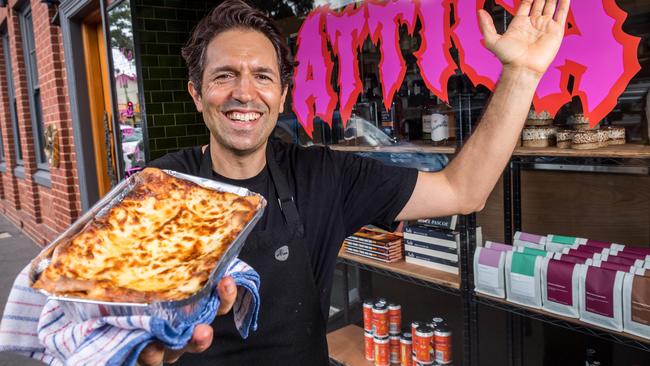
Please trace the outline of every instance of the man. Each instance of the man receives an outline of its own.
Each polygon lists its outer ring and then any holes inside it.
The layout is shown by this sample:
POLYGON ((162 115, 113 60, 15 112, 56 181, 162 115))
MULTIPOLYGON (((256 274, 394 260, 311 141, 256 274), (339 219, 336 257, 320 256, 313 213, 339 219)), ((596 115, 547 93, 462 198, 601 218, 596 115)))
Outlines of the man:
POLYGON ((182 351, 164 350, 157 344, 149 345, 140 356, 142 365, 157 365, 163 361, 174 362, 185 352, 190 352, 179 360, 191 365, 246 365, 250 364, 323 365, 327 363, 325 331, 330 290, 337 252, 343 239, 367 223, 390 224, 395 221, 473 212, 482 209, 512 152, 524 123, 538 82, 555 56, 563 37, 570 0, 523 0, 507 32, 499 36, 488 13, 479 10, 480 25, 486 45, 504 64, 502 75, 482 118, 473 135, 451 163, 441 172, 425 173, 410 169, 384 166, 375 161, 317 147, 304 148, 269 139, 285 101, 294 65, 278 31, 269 18, 239 1, 226 1, 199 23, 183 52, 189 68, 188 89, 211 134, 209 146, 198 147, 167 155, 151 165, 233 183, 263 194, 270 203, 264 216, 249 238, 240 257, 254 267, 261 275, 261 304, 259 328, 246 340, 241 339, 234 328, 231 309, 236 291, 231 279, 224 279, 218 286, 224 303, 214 324, 197 326, 191 343, 182 351))

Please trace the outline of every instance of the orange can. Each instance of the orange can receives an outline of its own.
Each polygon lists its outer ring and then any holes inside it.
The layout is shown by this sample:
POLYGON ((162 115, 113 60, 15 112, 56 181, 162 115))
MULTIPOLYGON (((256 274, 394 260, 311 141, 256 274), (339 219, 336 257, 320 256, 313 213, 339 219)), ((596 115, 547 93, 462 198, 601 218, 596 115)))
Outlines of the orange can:
POLYGON ((430 327, 425 325, 423 326, 419 326, 416 330, 416 336, 414 339, 413 348, 415 352, 417 361, 427 363, 433 361, 431 345, 434 334, 433 329, 430 327))
POLYGON ((389 334, 388 311, 388 308, 386 303, 379 302, 375 304, 372 310, 373 328, 373 332, 374 336, 379 337, 387 337, 389 334))
POLYGON ((400 340, 400 366, 412 366, 412 337, 411 333, 405 332, 402 336, 400 340))
POLYGON ((390 357, 389 338, 387 337, 380 338, 375 336, 374 339, 374 366, 390 366, 390 357))
POLYGON ((372 332, 373 328, 373 316, 372 312, 373 306, 373 301, 371 300, 366 300, 363 304, 363 313, 364 327, 364 331, 368 332, 372 332))
POLYGON ((397 304, 389 304, 388 308, 389 330, 390 335, 399 335, 401 328, 401 306, 397 304))
MULTIPOLYGON (((413 321, 411 324, 411 332, 413 344, 414 346, 416 339, 417 335, 416 334, 416 329, 424 323, 417 321, 413 321)), ((414 357, 415 355, 415 347, 412 347, 412 353, 414 357)))
POLYGON ((389 338, 390 358, 390 362, 393 364, 399 364, 400 362, 400 336, 398 335, 391 335, 389 338))
POLYGON ((372 332, 364 332, 365 355, 365 358, 369 361, 373 361, 374 359, 374 341, 373 337, 372 332))
POLYGON ((439 364, 443 365, 452 363, 452 334, 449 328, 446 324, 439 324, 434 333, 435 343, 435 361, 439 364))

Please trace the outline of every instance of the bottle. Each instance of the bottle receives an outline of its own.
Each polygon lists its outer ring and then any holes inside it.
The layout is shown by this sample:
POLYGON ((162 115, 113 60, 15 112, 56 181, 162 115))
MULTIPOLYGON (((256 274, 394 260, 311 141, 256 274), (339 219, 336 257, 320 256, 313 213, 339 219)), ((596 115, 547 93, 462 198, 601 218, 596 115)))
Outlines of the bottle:
POLYGON ((443 113, 445 113, 448 119, 448 135, 447 142, 454 141, 455 141, 456 137, 456 131, 455 112, 451 105, 443 102, 442 105, 443 109, 443 113))
POLYGON ((398 140, 399 128, 399 120, 398 122, 400 106, 401 105, 400 100, 401 98, 396 94, 393 99, 390 106, 390 110, 386 110, 385 106, 382 103, 380 114, 380 126, 382 131, 387 135, 395 142, 398 140))
POLYGON ((422 139, 426 142, 431 141, 431 116, 433 113, 434 104, 428 102, 423 105, 422 118, 421 116, 422 122, 422 139))
POLYGON ((441 145, 446 143, 449 137, 449 108, 436 97, 436 104, 433 106, 431 116, 431 140, 434 145, 441 145))

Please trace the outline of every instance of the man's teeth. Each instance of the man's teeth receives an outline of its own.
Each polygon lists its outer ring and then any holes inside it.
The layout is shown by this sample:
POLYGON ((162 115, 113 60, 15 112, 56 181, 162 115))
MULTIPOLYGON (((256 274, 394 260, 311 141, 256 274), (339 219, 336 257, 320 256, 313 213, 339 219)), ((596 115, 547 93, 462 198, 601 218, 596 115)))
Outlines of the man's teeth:
POLYGON ((227 117, 233 120, 245 121, 249 121, 258 119, 260 116, 260 114, 255 112, 244 113, 236 112, 232 112, 227 114, 227 117))

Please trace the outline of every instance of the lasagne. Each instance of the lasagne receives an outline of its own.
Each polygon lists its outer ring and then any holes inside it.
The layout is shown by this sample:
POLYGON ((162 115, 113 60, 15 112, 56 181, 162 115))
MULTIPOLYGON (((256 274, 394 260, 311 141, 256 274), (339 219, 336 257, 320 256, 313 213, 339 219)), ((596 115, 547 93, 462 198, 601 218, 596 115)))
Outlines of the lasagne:
POLYGON ((180 300, 188 297, 202 289, 219 260, 248 222, 253 218, 261 203, 260 196, 243 196, 204 188, 192 182, 176 178, 154 168, 147 168, 138 174, 135 186, 124 198, 104 215, 91 222, 75 236, 57 246, 53 251, 50 265, 43 271, 32 287, 45 290, 54 295, 115 302, 147 302, 180 300))

